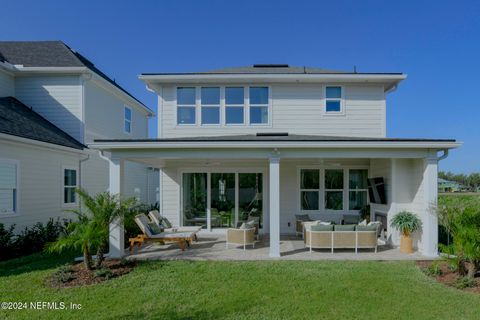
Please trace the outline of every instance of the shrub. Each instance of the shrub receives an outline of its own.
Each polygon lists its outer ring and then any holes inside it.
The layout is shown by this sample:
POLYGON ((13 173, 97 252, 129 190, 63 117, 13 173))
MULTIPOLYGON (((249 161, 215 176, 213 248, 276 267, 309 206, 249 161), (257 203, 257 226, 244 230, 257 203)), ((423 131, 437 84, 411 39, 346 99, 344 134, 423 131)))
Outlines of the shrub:
POLYGON ((455 283, 454 286, 459 289, 462 289, 475 286, 475 281, 473 278, 466 276, 457 278, 455 283))
POLYGON ((99 268, 101 269, 96 269, 94 272, 95 277, 99 277, 104 278, 107 280, 113 277, 114 275, 112 271, 110 269, 106 268, 99 268))
POLYGON ((46 244, 60 238, 58 237, 66 232, 66 227, 70 220, 63 219, 62 222, 58 219, 57 220, 49 219, 49 221, 45 224, 39 222, 30 227, 25 227, 20 233, 16 234, 14 233, 15 226, 13 225, 7 228, 2 224, 0 224, 0 261, 3 260, 19 257, 42 251, 46 244))
POLYGON ((54 282, 61 283, 66 283, 74 279, 75 279, 75 277, 73 273, 73 269, 70 264, 66 264, 60 267, 59 267, 57 271, 52 275, 52 279, 54 282))
POLYGON ((433 262, 429 267, 425 268, 424 272, 429 276, 438 276, 442 274, 442 272, 440 266, 438 262, 433 262))

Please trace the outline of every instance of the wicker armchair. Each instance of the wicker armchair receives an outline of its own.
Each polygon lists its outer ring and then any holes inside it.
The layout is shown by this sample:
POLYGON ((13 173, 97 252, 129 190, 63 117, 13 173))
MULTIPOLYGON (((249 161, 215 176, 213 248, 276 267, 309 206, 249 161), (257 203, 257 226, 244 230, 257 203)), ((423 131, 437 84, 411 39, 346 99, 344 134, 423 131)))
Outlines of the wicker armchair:
POLYGON ((235 228, 231 228, 227 229, 226 242, 226 248, 228 249, 230 244, 237 246, 242 246, 245 251, 247 245, 252 245, 252 248, 254 248, 255 242, 255 227, 252 228, 245 229, 235 228))

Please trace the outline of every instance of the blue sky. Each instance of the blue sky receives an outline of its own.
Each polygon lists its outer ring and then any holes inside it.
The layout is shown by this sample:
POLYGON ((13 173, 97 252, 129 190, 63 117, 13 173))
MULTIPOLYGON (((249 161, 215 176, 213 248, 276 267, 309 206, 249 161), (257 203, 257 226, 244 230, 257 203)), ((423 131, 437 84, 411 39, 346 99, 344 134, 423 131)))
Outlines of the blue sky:
MULTIPOLYGON (((480 3, 476 1, 299 1, 88 1, 16 1, 2 2, 0 25, 0 40, 62 40, 94 62, 101 69, 156 111, 156 99, 136 77, 143 72, 199 71, 230 66, 240 66, 258 63, 283 63, 337 69, 352 70, 355 64, 360 72, 404 72, 409 76, 387 100, 388 137, 455 138, 465 143, 461 149, 452 151, 449 157, 440 163, 440 169, 466 173, 480 170, 480 100, 476 97, 480 88, 480 3)), ((150 122, 150 136, 156 134, 156 120, 150 122)))

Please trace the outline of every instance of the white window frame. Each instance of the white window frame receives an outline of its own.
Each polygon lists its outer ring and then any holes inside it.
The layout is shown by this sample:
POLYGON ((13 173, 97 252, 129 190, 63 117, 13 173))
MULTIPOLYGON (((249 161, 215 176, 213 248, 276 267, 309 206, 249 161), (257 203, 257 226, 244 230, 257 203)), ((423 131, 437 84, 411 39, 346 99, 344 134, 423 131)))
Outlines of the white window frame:
POLYGON ((330 84, 324 86, 323 91, 324 102, 323 105, 323 112, 325 116, 341 116, 345 115, 345 105, 344 107, 345 101, 344 102, 345 98, 344 99, 345 93, 345 89, 343 85, 330 84), (327 98, 327 88, 330 87, 340 87, 341 89, 341 97, 339 98, 327 98), (327 111, 327 101, 340 101, 340 111, 327 111))
POLYGON ((126 105, 124 105, 124 120, 123 129, 124 133, 128 134, 130 135, 132 131, 132 124, 133 112, 132 108, 126 105), (130 119, 127 119, 125 112, 128 109, 130 112, 130 119), (128 122, 130 126, 129 125, 130 131, 126 131, 125 128, 125 124, 128 122))
POLYGON ((272 107, 271 109, 272 101, 272 91, 270 86, 258 84, 259 85, 252 85, 248 86, 247 95, 247 107, 248 111, 247 114, 248 118, 248 122, 246 121, 250 126, 259 127, 266 127, 271 125, 272 121, 272 111, 271 113, 272 107), (252 88, 256 88, 258 87, 266 87, 268 91, 268 100, 267 104, 251 104, 250 101, 250 89, 252 88), (250 117, 250 112, 252 107, 267 107, 267 113, 268 121, 265 123, 252 123, 250 117))
POLYGON ((192 86, 186 85, 184 86, 176 86, 175 89, 175 107, 176 105, 175 112, 175 126, 180 127, 196 126, 199 122, 201 122, 201 114, 199 110, 200 108, 200 87, 196 86, 192 86), (178 102, 178 98, 177 100, 178 95, 177 93, 179 88, 193 88, 195 91, 195 103, 193 104, 185 104, 179 105, 178 102), (179 123, 178 120, 178 109, 183 107, 193 107, 194 109, 195 120, 194 123, 179 123), (200 121, 197 119, 199 119, 200 116, 200 121))
POLYGON ((225 126, 243 126, 247 123, 246 118, 246 114, 247 96, 246 91, 249 90, 248 87, 243 86, 239 85, 235 86, 236 85, 227 86, 223 87, 224 101, 224 122, 225 126), (226 97, 226 88, 242 88, 244 93, 243 97, 243 104, 227 104, 226 97), (243 114, 243 122, 241 123, 227 123, 227 108, 242 108, 243 114))
POLYGON ((77 167, 69 166, 62 166, 61 177, 62 181, 61 185, 62 185, 61 195, 61 199, 62 207, 73 207, 78 205, 79 201, 78 195, 75 196, 75 202, 70 203, 66 203, 65 200, 64 191, 65 193, 65 188, 74 188, 72 187, 78 188, 79 186, 79 172, 77 167), (75 170, 76 178, 76 184, 75 186, 69 185, 65 185, 65 170, 75 170))
MULTIPOLYGON (((310 213, 313 214, 317 213, 334 214, 343 214, 358 213, 360 210, 349 210, 349 174, 351 169, 359 169, 367 171, 367 178, 369 175, 369 167, 366 165, 341 165, 339 166, 326 164, 328 165, 301 165, 297 166, 297 188, 296 186, 297 194, 297 212, 306 214, 310 213), (320 189, 301 189, 301 170, 305 169, 310 170, 314 169, 319 170, 320 178, 319 176, 320 189), (343 170, 344 174, 343 179, 343 190, 337 189, 325 189, 325 170, 343 170), (343 209, 341 210, 325 209, 325 191, 343 191, 343 209), (301 191, 319 191, 319 201, 318 210, 303 210, 301 200, 302 202, 301 191)), ((368 193, 368 189, 358 189, 358 191, 367 190, 367 205, 369 202, 368 193)), ((352 189, 352 191, 357 191, 357 189, 352 189)))
POLYGON ((3 218, 15 216, 18 216, 20 211, 20 161, 11 159, 0 158, 0 162, 6 163, 13 164, 15 165, 16 173, 15 203, 14 205, 15 209, 14 211, 6 212, 0 212, 0 219, 3 218))
POLYGON ((222 124, 222 97, 224 94, 224 87, 220 86, 201 86, 200 88, 199 86, 200 98, 199 96, 200 102, 200 122, 201 126, 221 126, 222 124), (201 90, 204 88, 218 88, 219 90, 219 104, 203 104, 201 100, 201 90), (218 108, 219 116, 219 122, 217 123, 203 123, 203 121, 202 112, 203 108, 218 108))
POLYGON ((368 184, 366 189, 350 189, 350 182, 349 184, 350 176, 350 171, 353 170, 366 170, 367 172, 367 180, 368 178, 368 169, 358 168, 350 168, 346 171, 348 171, 348 178, 347 183, 348 181, 347 190, 347 197, 348 201, 347 202, 348 206, 346 209, 349 211, 353 211, 353 209, 350 209, 350 202, 349 198, 350 192, 365 192, 366 194, 367 204, 369 203, 368 184))

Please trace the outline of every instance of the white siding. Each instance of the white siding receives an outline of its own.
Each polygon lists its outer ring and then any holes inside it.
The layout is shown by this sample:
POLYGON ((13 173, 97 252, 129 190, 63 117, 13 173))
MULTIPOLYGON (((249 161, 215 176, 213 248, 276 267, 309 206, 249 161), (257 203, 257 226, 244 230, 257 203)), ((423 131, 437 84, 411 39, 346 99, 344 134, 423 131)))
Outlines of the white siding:
POLYGON ((85 81, 85 114, 86 142, 93 142, 94 139, 124 139, 147 138, 148 134, 148 119, 145 114, 132 106, 130 106, 123 100, 112 93, 90 81, 85 81), (132 130, 130 134, 124 133, 124 106, 127 105, 132 109, 132 130))
POLYGON ((31 145, 15 144, 0 141, 0 158, 15 160, 19 162, 19 172, 20 176, 17 193, 18 199, 18 215, 9 217, 2 217, 0 214, 0 222, 7 225, 16 224, 16 230, 20 230, 37 222, 46 222, 50 218, 72 218, 72 214, 64 211, 67 209, 72 209, 72 207, 65 207, 62 205, 63 199, 62 180, 63 182, 63 166, 78 168, 80 155, 74 153, 70 154, 48 149, 33 147, 31 145))
POLYGON ((82 91, 79 76, 43 76, 39 77, 17 77, 15 84, 15 96, 18 99, 67 133, 79 141, 83 142, 82 91))
POLYGON ((0 69, 0 97, 13 96, 15 95, 15 93, 14 76, 0 69))
POLYGON ((200 126, 197 111, 197 125, 176 126, 176 90, 174 86, 167 86, 162 88, 162 95, 159 100, 159 137, 167 138, 172 137, 207 136, 221 135, 252 134, 259 132, 288 132, 292 134, 304 134, 338 136, 385 137, 385 98, 383 86, 355 85, 344 85, 344 101, 345 115, 324 115, 324 86, 320 84, 273 84, 271 88, 272 111, 270 115, 272 120, 271 125, 263 126, 236 125, 200 126))

